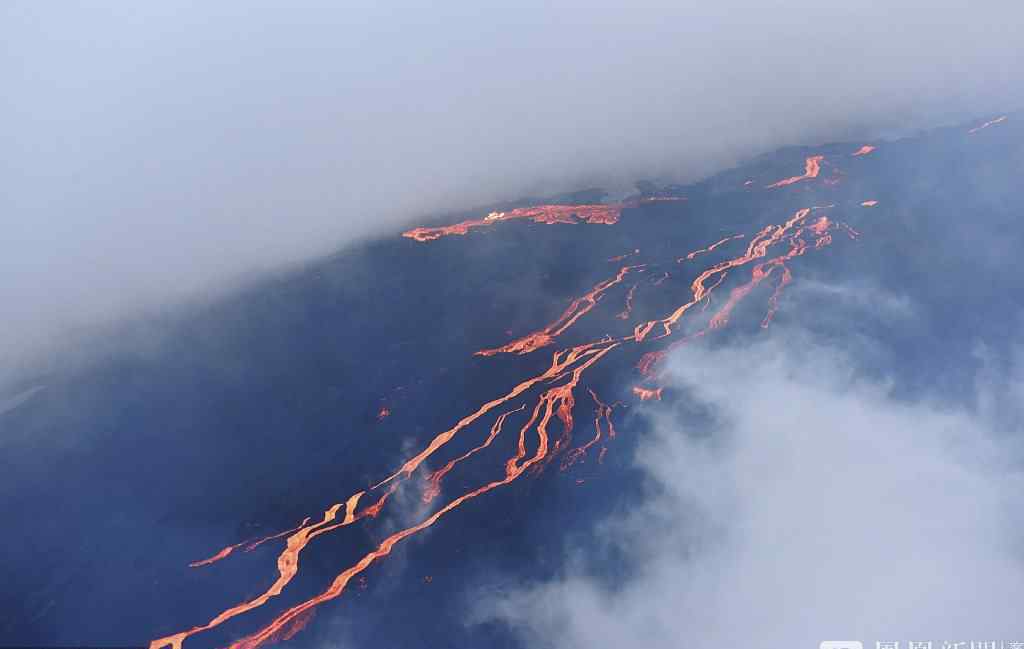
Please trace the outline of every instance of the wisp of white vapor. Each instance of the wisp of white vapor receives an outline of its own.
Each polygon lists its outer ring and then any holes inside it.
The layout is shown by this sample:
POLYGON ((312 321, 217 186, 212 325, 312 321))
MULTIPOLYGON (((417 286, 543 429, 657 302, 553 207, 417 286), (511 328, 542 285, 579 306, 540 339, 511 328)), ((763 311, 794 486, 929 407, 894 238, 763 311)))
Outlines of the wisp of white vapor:
MULTIPOLYGON (((712 423, 696 423, 666 410, 653 417, 654 436, 642 443, 636 461, 652 484, 644 501, 598 526, 591 540, 631 557, 627 577, 609 582, 592 561, 570 560, 562 577, 488 598, 477 609, 481 618, 505 620, 535 647, 608 649, 631 646, 698 649, 724 647, 817 647, 822 640, 896 641, 1017 639, 1021 632, 1019 604, 1024 593, 1024 495, 1020 445, 981 408, 971 411, 922 399, 911 402, 894 399, 890 385, 860 378, 849 358, 836 348, 780 342, 795 332, 778 331, 767 341, 712 351, 686 347, 674 356, 668 385, 684 398, 709 408, 712 423)), ((1011 377, 979 379, 979 397, 1019 389, 1020 366, 1011 377)))

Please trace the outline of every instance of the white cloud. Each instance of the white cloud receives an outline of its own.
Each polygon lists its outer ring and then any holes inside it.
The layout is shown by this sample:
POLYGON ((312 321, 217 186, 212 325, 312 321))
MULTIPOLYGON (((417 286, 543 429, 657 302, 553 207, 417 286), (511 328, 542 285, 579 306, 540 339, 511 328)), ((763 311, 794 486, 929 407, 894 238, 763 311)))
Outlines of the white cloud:
MULTIPOLYGON (((1024 593, 1024 491, 1020 473, 1020 445, 988 415, 934 402, 895 400, 886 386, 859 379, 855 364, 834 348, 786 342, 792 333, 777 329, 771 337, 751 345, 711 351, 692 346, 677 353, 669 381, 685 398, 711 407, 713 423, 701 425, 672 414, 671 405, 652 417, 654 435, 641 443, 636 462, 652 483, 646 499, 597 527, 597 540, 629 555, 631 574, 612 587, 592 562, 571 557, 565 574, 552 582, 526 585, 480 606, 481 616, 506 620, 528 638, 528 645, 594 649, 627 647, 750 648, 813 647, 827 639, 904 640, 1021 639, 1019 604, 1024 593)), ((1019 385, 1019 366, 999 380, 989 374, 979 389, 1004 393, 1019 385)))
POLYGON ((160 306, 170 300, 218 291, 246 273, 305 258, 369 236, 395 232, 411 219, 438 210, 540 192, 649 177, 694 178, 782 144, 810 143, 1013 108, 1022 101, 1020 4, 1003 0, 971 3, 917 2, 798 3, 723 2, 641 6, 634 3, 467 3, 352 3, 319 9, 274 3, 113 3, 84 7, 9 1, 0 8, 4 102, 0 103, 0 304, 5 305, 0 360, 45 343, 59 333, 160 306))

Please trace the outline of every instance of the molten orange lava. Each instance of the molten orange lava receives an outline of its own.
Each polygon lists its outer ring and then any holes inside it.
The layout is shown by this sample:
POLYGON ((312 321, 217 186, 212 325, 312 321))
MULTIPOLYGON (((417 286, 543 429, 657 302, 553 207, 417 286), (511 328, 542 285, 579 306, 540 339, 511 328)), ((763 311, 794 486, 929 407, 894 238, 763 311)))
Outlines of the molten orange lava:
POLYGON ((805 170, 804 174, 787 178, 766 186, 768 188, 775 188, 790 185, 804 180, 816 178, 819 175, 821 162, 824 160, 824 156, 820 155, 806 157, 805 164, 805 170))
POLYGON ((806 208, 798 211, 783 226, 768 226, 756 235, 749 245, 746 254, 711 267, 698 276, 691 286, 693 298, 664 320, 649 322, 636 328, 634 338, 641 342, 659 323, 664 331, 652 340, 664 337, 672 332, 671 325, 697 302, 703 302, 705 309, 710 303, 711 292, 724 280, 727 270, 764 257, 769 247, 781 241, 789 241, 790 251, 753 267, 751 280, 733 289, 725 303, 712 317, 707 327, 681 339, 664 350, 644 353, 636 367, 644 376, 651 376, 654 367, 667 355, 669 350, 702 336, 708 331, 726 326, 733 308, 777 268, 781 271, 781 278, 769 300, 769 308, 760 326, 767 328, 776 313, 782 290, 790 283, 792 276, 786 262, 805 253, 808 246, 805 236, 813 236, 815 249, 829 245, 832 241, 831 230, 844 230, 851 239, 856 239, 860 234, 846 223, 833 222, 824 216, 807 225, 807 218, 813 210, 834 207, 830 205, 819 208, 806 208), (718 280, 708 288, 704 283, 716 273, 720 273, 718 280))
MULTIPOLYGON (((287 539, 285 550, 277 557, 278 578, 265 592, 255 598, 226 609, 207 623, 176 634, 155 640, 150 643, 150 649, 168 646, 179 649, 186 638, 199 632, 213 628, 232 618, 261 606, 281 593, 298 571, 298 557, 304 547, 315 537, 344 525, 350 524, 357 519, 354 513, 358 501, 364 492, 357 492, 346 501, 346 515, 342 523, 328 524, 334 521, 342 505, 336 504, 326 510, 321 521, 310 525, 304 524, 287 539)), ((282 625, 267 637, 268 641, 279 631, 289 625, 282 625)))
POLYGON ((306 525, 310 520, 307 516, 297 527, 272 535, 253 540, 245 541, 225 547, 209 558, 193 562, 187 565, 193 568, 209 565, 227 557, 235 550, 243 547, 245 552, 249 552, 266 542, 280 538, 289 534, 306 525))
POLYGON ((287 625, 283 627, 273 636, 267 639, 268 644, 279 641, 286 641, 291 639, 306 627, 315 615, 315 609, 311 609, 304 614, 295 618, 287 625))
POLYGON ((639 254, 640 250, 636 249, 631 252, 609 258, 607 261, 610 262, 618 262, 623 260, 633 255, 639 254))
POLYGON ((663 388, 649 389, 638 386, 634 386, 632 389, 633 394, 637 396, 641 401, 656 400, 661 400, 662 396, 663 388))
POLYGON ((611 225, 617 223, 623 209, 651 203, 685 201, 685 197, 663 197, 648 197, 623 203, 574 205, 543 205, 514 209, 507 212, 493 212, 480 219, 467 220, 453 225, 437 227, 419 227, 402 233, 402 236, 421 242, 431 241, 448 235, 465 235, 472 229, 492 225, 498 222, 520 219, 529 219, 538 223, 553 224, 557 223, 572 224, 583 222, 591 224, 606 224, 611 225))
POLYGON ((626 298, 625 307, 623 311, 616 315, 617 319, 627 320, 630 316, 633 306, 633 300, 637 284, 633 284, 627 293, 626 298))
POLYGON ((672 326, 694 305, 707 297, 717 284, 709 288, 704 285, 711 277, 736 267, 744 265, 755 259, 764 257, 769 247, 777 243, 785 237, 797 223, 805 220, 811 211, 811 207, 799 210, 782 226, 769 225, 756 234, 748 245, 745 254, 722 262, 711 267, 700 274, 691 285, 692 299, 661 320, 650 321, 636 326, 633 337, 638 342, 644 341, 655 327, 661 326, 661 333, 654 337, 653 340, 666 337, 672 334, 672 326))
MULTIPOLYGON (((230 546, 196 565, 204 565, 228 556, 234 549, 286 536, 285 546, 277 558, 277 577, 265 591, 220 612, 207 622, 151 642, 150 649, 181 649, 186 639, 260 607, 277 597, 298 573, 300 554, 315 538, 380 514, 394 493, 430 460, 442 467, 426 474, 421 497, 425 507, 440 499, 442 481, 463 462, 488 462, 484 449, 491 448, 514 413, 525 413, 513 449, 503 462, 501 475, 452 497, 416 523, 390 533, 372 550, 340 571, 323 591, 282 611, 262 628, 230 645, 234 649, 253 649, 273 640, 289 638, 306 624, 316 606, 339 597, 351 583, 363 584, 365 569, 390 554, 398 543, 426 529, 463 504, 540 469, 560 455, 563 469, 582 461, 589 449, 616 434, 611 417, 614 406, 603 403, 592 389, 587 388, 595 404, 594 435, 581 445, 572 447, 576 393, 586 372, 614 351, 629 348, 643 352, 642 347, 673 334, 678 321, 695 305, 710 306, 713 294, 729 274, 750 266, 750 280, 733 288, 705 326, 668 346, 650 350, 641 357, 639 368, 647 376, 673 345, 684 344, 726 325, 735 306, 775 272, 779 279, 771 296, 762 326, 767 326, 775 314, 782 289, 793 280, 789 263, 811 250, 831 245, 833 232, 843 230, 853 239, 857 231, 823 216, 811 220, 812 208, 803 208, 779 225, 767 225, 753 236, 743 253, 705 268, 692 282, 687 300, 663 317, 634 326, 631 333, 617 338, 607 337, 554 351, 548 368, 536 375, 519 380, 508 392, 484 403, 432 439, 384 480, 327 508, 318 519, 307 518, 299 527, 264 539, 230 546), (441 450, 458 435, 478 431, 488 415, 495 417, 485 438, 467 451, 445 462, 441 450), (359 509, 364 496, 369 503, 359 509)), ((499 352, 526 353, 551 342, 595 306, 607 290, 622 282, 629 273, 642 271, 644 266, 627 266, 571 303, 559 319, 543 329, 502 348, 476 352, 485 357, 499 352)), ((632 387, 632 392, 640 401, 661 400, 663 388, 632 387)), ((686 256, 687 261, 741 235, 734 235, 686 256)), ((552 222, 568 209, 577 211, 586 206, 556 206, 552 222)), ((807 178, 817 174, 817 161, 813 168, 809 157, 807 178)), ((608 449, 602 445, 597 462, 603 462, 608 449)), ((631 309, 633 296, 631 290, 626 303, 631 309)))
POLYGON ((485 349, 474 353, 480 356, 491 356, 502 353, 526 354, 553 343, 556 337, 560 335, 570 327, 581 317, 593 309, 604 293, 610 288, 622 282, 626 275, 632 272, 641 272, 645 269, 643 265, 637 266, 626 266, 620 269, 615 277, 603 281, 594 286, 591 291, 573 301, 566 309, 558 319, 541 330, 529 334, 497 348, 485 349))
MULTIPOLYGON (((338 575, 327 589, 315 596, 286 610, 261 630, 230 645, 231 649, 253 649, 265 643, 300 616, 322 603, 333 599, 342 594, 353 577, 361 573, 376 561, 388 555, 397 543, 433 525, 443 516, 466 502, 513 481, 549 455, 549 440, 548 427, 553 417, 557 417, 567 429, 572 427, 571 411, 573 403, 573 392, 585 370, 619 344, 613 343, 597 351, 588 345, 586 349, 572 348, 582 354, 590 354, 589 358, 571 371, 567 382, 542 393, 529 420, 520 430, 518 449, 515 455, 506 461, 504 478, 492 481, 453 499, 435 512, 418 523, 387 536, 377 547, 338 575), (531 457, 526 448, 527 432, 532 429, 537 436, 537 449, 531 457)), ((173 637, 152 642, 151 648, 166 646, 180 646, 180 640, 174 644, 173 637)))
POLYGON ((706 247, 690 252, 684 257, 677 259, 677 263, 682 263, 693 259, 699 255, 710 252, 722 245, 732 240, 742 238, 746 235, 743 234, 739 234, 727 237, 726 237, 706 247))
MULTIPOLYGON (((608 405, 601 401, 595 392, 588 387, 588 391, 596 405, 594 422, 595 434, 588 442, 567 452, 563 459, 560 467, 563 471, 585 458, 587 450, 601 440, 603 434, 600 422, 605 421, 608 438, 614 438, 616 433, 611 419, 611 415, 615 405, 608 405)), ((603 448, 599 461, 602 459, 607 449, 603 448)))
POLYGON ((497 222, 518 219, 530 219, 535 222, 548 224, 561 223, 573 224, 583 222, 594 224, 616 224, 625 205, 621 204, 592 204, 590 205, 544 205, 526 208, 517 208, 508 212, 493 212, 481 219, 463 221, 452 225, 432 228, 420 227, 404 232, 402 236, 424 242, 451 235, 466 235, 471 229, 491 225, 497 222))
POLYGON ((876 147, 869 145, 864 145, 851 155, 855 157, 866 155, 870 153, 876 149, 876 147))
MULTIPOLYGON (((711 319, 709 325, 713 329, 721 328, 727 323, 734 307, 777 268, 781 270, 783 275, 778 286, 770 299, 768 314, 762 322, 762 327, 767 327, 775 313, 780 292, 791 280, 791 276, 785 263, 806 252, 808 244, 801 236, 804 232, 815 236, 815 249, 831 244, 831 236, 829 232, 833 225, 827 216, 822 216, 810 224, 798 228, 789 239, 790 249, 787 253, 758 264, 753 267, 751 280, 733 289, 724 305, 711 319)), ((791 224, 796 222, 791 220, 791 224)))
POLYGON ((503 413, 497 418, 491 429, 490 433, 484 442, 449 462, 442 468, 430 474, 426 479, 427 485, 422 495, 422 500, 425 504, 430 502, 441 493, 441 481, 457 464, 467 459, 490 445, 501 431, 505 421, 510 414, 521 411, 527 406, 523 404, 520 408, 503 413))

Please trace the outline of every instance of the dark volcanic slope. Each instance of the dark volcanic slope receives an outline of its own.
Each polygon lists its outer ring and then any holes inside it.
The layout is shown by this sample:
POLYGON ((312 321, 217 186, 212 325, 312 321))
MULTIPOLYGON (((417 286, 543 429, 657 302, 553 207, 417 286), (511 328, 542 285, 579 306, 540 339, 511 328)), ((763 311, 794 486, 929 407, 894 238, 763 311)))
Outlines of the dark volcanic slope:
POLYGON ((653 187, 614 205, 597 206, 594 191, 547 202, 578 207, 536 208, 537 200, 462 215, 429 227, 468 222, 455 233, 442 229, 417 238, 395 235, 339 254, 218 303, 124 329, 116 342, 98 341, 99 359, 73 364, 0 396, 0 426, 5 464, 0 514, 5 522, 0 598, 0 645, 139 644, 166 637, 159 645, 253 646, 284 637, 302 647, 342 635, 355 645, 461 647, 513 645, 501 628, 465 625, 466 583, 484 570, 525 579, 557 573, 566 532, 628 504, 635 492, 628 451, 644 428, 636 410, 681 399, 658 384, 659 354, 673 346, 716 345, 798 322, 817 337, 863 337, 901 392, 912 395, 926 385, 957 401, 973 373, 976 344, 1007 345, 1018 330, 1020 278, 1002 272, 1021 244, 1019 175, 1024 166, 1024 121, 1016 114, 978 130, 983 121, 893 142, 840 144, 780 151, 690 187, 653 187), (871 300, 896 295, 914 300, 913 332, 888 330, 876 315, 871 300), (859 299, 842 299, 852 285, 859 299))

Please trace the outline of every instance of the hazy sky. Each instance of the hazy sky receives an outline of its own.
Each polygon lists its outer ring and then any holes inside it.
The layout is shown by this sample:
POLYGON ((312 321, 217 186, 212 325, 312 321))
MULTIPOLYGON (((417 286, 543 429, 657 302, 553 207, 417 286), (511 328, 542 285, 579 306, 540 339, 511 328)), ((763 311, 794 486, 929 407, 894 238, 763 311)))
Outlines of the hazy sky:
POLYGON ((435 210, 596 183, 622 183, 646 176, 689 180, 773 147, 878 133, 1017 107, 1024 93, 1022 13, 1015 2, 756 3, 716 2, 681 7, 517 2, 494 6, 468 2, 401 6, 233 2, 91 3, 10 1, 0 7, 0 76, 5 86, 0 111, 0 298, 5 316, 0 361, 55 339, 70 326, 108 321, 184 297, 219 291, 245 273, 323 253, 364 236, 396 233, 404 223, 435 210))

